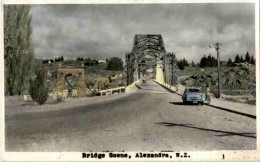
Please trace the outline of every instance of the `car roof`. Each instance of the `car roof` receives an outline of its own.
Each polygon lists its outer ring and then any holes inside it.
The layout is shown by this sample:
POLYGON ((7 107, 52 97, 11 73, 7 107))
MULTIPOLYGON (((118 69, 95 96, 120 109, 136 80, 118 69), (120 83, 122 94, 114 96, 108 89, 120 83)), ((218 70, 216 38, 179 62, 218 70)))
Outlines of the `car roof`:
POLYGON ((200 89, 202 88, 194 87, 189 87, 187 88, 185 89, 200 89))

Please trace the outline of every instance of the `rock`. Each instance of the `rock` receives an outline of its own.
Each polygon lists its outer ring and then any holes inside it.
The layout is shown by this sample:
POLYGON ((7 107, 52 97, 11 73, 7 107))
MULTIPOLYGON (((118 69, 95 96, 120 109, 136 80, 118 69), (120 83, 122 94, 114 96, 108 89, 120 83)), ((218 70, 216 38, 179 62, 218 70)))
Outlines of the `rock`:
POLYGON ((241 81, 237 79, 236 82, 237 85, 241 85, 243 83, 241 81))
POLYGON ((212 77, 209 73, 207 76, 208 78, 212 78, 212 77))
POLYGON ((197 76, 193 75, 189 78, 196 79, 197 79, 197 76))

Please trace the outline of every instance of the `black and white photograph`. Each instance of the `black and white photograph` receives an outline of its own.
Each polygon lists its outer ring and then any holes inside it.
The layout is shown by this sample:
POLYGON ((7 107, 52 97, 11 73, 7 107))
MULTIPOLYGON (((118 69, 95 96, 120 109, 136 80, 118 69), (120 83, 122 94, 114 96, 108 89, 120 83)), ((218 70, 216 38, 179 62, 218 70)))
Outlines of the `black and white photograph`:
MULTIPOLYGON (((207 153, 214 154, 215 160, 256 160, 259 156, 257 137, 257 125, 259 110, 259 6, 258 0, 244 1, 224 1, 220 3, 212 1, 198 1, 176 2, 172 0, 163 3, 135 2, 92 3, 80 1, 82 3, 51 3, 23 2, 2 1, 2 29, 3 27, 1 50, 1 91, 2 153, 5 160, 19 158, 7 153, 25 153, 27 158, 38 153, 64 152, 64 157, 58 156, 51 160, 67 160, 66 153, 75 153, 78 159, 90 161, 103 160, 127 161, 144 160, 174 161, 179 160, 206 160, 211 158, 207 153), (196 158, 205 154, 205 158, 196 158)), ((34 161, 44 160, 39 157, 34 161)))

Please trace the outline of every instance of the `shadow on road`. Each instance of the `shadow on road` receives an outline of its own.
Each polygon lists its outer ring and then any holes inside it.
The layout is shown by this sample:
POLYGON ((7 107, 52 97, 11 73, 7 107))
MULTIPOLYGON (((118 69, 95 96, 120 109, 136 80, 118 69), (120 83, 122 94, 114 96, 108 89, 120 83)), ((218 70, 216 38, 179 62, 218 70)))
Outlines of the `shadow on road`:
POLYGON ((143 89, 141 90, 146 90, 150 91, 148 90, 161 92, 167 93, 165 91, 161 90, 149 89, 143 89))
POLYGON ((199 104, 188 103, 190 104, 185 104, 182 102, 168 102, 171 104, 177 105, 190 106, 197 105, 199 104))
POLYGON ((135 86, 139 89, 143 89, 141 87, 136 84, 135 86))
POLYGON ((165 126, 170 127, 172 127, 176 126, 190 128, 206 131, 215 132, 222 133, 224 134, 218 135, 214 135, 217 136, 240 136, 252 138, 256 138, 256 136, 252 136, 256 134, 254 133, 240 133, 234 132, 224 131, 211 129, 203 128, 196 127, 191 124, 178 124, 165 122, 161 122, 159 123, 154 123, 156 124, 165 126))
POLYGON ((150 91, 164 92, 168 92, 167 91, 159 90, 146 88, 142 88, 142 87, 136 84, 135 86, 139 89, 150 91))
POLYGON ((179 105, 186 105, 182 102, 169 102, 170 104, 179 105))
POLYGON ((237 114, 251 118, 256 119, 256 116, 244 113, 232 110, 217 106, 212 105, 208 105, 214 108, 226 111, 237 114))

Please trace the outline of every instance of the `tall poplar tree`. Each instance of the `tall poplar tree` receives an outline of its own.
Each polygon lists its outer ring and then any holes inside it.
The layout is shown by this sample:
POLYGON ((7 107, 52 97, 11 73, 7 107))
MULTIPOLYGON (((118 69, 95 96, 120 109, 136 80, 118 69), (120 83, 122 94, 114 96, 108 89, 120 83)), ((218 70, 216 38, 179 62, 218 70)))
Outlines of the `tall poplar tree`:
POLYGON ((29 87, 29 81, 32 74, 32 69, 34 61, 34 56, 33 51, 31 45, 31 35, 32 31, 31 24, 30 5, 5 5, 4 8, 4 51, 5 65, 6 89, 9 95, 19 95, 25 91, 28 91, 29 87))

